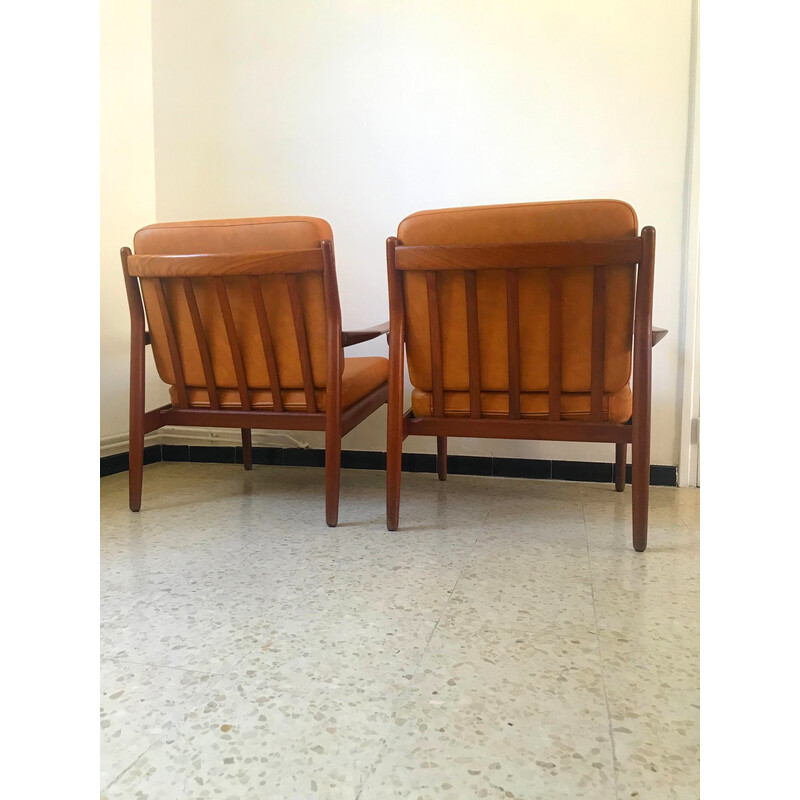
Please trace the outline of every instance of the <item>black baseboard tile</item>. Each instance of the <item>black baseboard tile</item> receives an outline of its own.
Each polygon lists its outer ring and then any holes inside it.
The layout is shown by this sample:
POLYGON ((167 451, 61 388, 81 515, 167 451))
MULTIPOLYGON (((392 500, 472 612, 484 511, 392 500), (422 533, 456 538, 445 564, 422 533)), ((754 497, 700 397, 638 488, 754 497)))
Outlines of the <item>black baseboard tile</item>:
MULTIPOLYGON (((118 453, 100 458, 100 477, 104 477, 129 470, 129 452, 118 453)), ((144 448, 143 459, 144 465, 155 463, 162 461, 161 445, 150 445, 144 448)))
POLYGON ((189 445, 174 445, 162 444, 162 460, 166 462, 186 462, 190 461, 189 445))
MULTIPOLYGON (((651 465, 649 484, 652 486, 662 486, 677 487, 677 467, 673 466, 657 465, 651 465)), ((632 482, 632 476, 631 465, 626 465, 626 484, 630 485, 632 482)))
POLYGON ((401 467, 402 471, 409 472, 436 473, 436 456, 432 454, 414 453, 402 453, 401 467))
POLYGON ((383 471, 386 467, 386 455, 384 452, 370 451, 349 451, 343 450, 341 456, 341 464, 342 468, 355 469, 378 470, 383 471))
MULTIPOLYGON (((448 461, 448 474, 611 483, 614 479, 615 465, 611 463, 564 461, 514 458, 497 458, 482 456, 450 455, 448 461)), ((243 463, 242 448, 238 446, 195 446, 163 444, 145 447, 144 464, 160 462, 243 463)), ((325 467, 325 451, 320 449, 253 447, 253 463, 257 465, 277 465, 325 467)), ((386 453, 377 451, 356 451, 342 450, 342 468, 385 471, 386 465, 386 453)), ((402 457, 402 470, 406 472, 436 473, 436 456, 428 453, 404 453, 402 457)), ((677 486, 677 466, 650 465, 650 486, 677 486)), ((100 458, 100 472, 103 477, 127 470, 129 465, 127 452, 100 458)), ((631 484, 631 469, 629 464, 626 469, 626 483, 631 484)))
POLYGON ((535 479, 551 479, 552 462, 548 460, 492 457, 492 475, 498 477, 530 478, 535 479))
POLYGON ((305 466, 324 467, 325 461, 325 450, 319 449, 285 448, 283 454, 283 464, 290 466, 305 466))
POLYGON ((552 461, 551 477, 555 480, 590 482, 613 482, 613 463, 562 461, 552 461))
MULTIPOLYGON (((268 465, 279 466, 284 465, 284 452, 285 448, 271 447, 252 447, 252 459, 254 465, 268 465)), ((241 447, 237 447, 237 463, 242 463, 241 447)))
POLYGON ((189 445, 189 461, 203 463, 236 463, 236 448, 233 446, 201 446, 189 445))
POLYGON ((460 475, 487 476, 492 476, 493 460, 491 457, 485 457, 458 455, 448 455, 447 460, 447 474, 460 475))

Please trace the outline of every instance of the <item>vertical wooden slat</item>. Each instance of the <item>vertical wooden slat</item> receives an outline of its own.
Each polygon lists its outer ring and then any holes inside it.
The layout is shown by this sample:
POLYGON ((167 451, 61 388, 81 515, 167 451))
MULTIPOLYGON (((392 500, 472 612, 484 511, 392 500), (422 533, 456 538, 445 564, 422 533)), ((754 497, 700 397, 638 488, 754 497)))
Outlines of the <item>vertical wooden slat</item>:
POLYGON ((160 312, 165 330, 170 358, 175 378, 179 404, 180 408, 187 408, 188 404, 186 388, 183 370, 173 324, 168 305, 162 278, 155 278, 154 284, 160 312))
POLYGON ((549 338, 549 420, 558 422, 561 418, 562 355, 563 343, 562 319, 563 311, 563 270, 559 268, 549 268, 550 307, 549 338))
POLYGON ((243 362, 236 329, 231 309, 230 302, 224 278, 218 276, 214 278, 219 302, 223 318, 228 341, 234 366, 241 406, 243 410, 251 410, 249 394, 243 362))
POLYGON ((303 310, 298 287, 296 275, 288 273, 284 276, 289 294, 297 343, 300 356, 302 374, 307 408, 308 412, 316 413, 317 409, 315 400, 312 370, 305 326, 303 310))
POLYGON ((431 370, 433 397, 433 417, 444 417, 443 399, 442 348, 437 281, 437 272, 427 270, 426 275, 428 303, 431 355, 431 370))
POLYGON ((594 273, 592 320, 591 361, 591 404, 590 419, 594 422, 602 422, 602 403, 604 390, 605 330, 606 304, 606 266, 594 266, 594 273))
POLYGON ((261 289, 259 277, 251 274, 248 278, 259 328, 269 378, 274 410, 278 412, 283 412, 282 394, 274 348, 265 305, 261 289))
POLYGON ((465 277, 466 304, 467 316, 468 352, 469 374, 470 411, 470 417, 477 419, 481 417, 481 397, 479 335, 477 289, 477 273, 473 270, 465 270, 465 277))
POLYGON ((186 300, 189 310, 194 332, 200 355, 210 405, 212 409, 219 409, 217 390, 213 371, 213 367, 193 287, 191 278, 182 278, 182 283, 186 300))
POLYGON ((519 297, 519 271, 515 269, 506 270, 507 306, 508 357, 509 391, 509 419, 520 419, 520 395, 521 391, 520 380, 520 358, 519 297))

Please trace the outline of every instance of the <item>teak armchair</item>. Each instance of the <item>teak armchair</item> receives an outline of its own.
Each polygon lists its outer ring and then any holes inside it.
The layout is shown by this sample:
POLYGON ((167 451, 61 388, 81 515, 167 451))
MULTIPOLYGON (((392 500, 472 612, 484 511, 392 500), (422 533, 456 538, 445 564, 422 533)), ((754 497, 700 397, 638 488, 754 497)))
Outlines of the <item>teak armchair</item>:
POLYGON ((331 527, 337 525, 342 437, 386 401, 388 360, 381 357, 344 358, 343 347, 377 337, 388 330, 388 323, 363 331, 343 332, 330 225, 322 219, 306 217, 277 217, 156 224, 141 229, 134 236, 134 252, 122 247, 121 255, 131 319, 130 455, 129 494, 131 510, 138 511, 141 505, 144 435, 166 425, 213 426, 241 428, 244 469, 252 468, 252 429, 325 430, 326 458, 326 521, 331 527), (145 412, 145 346, 150 343, 159 377, 169 385, 171 404, 145 412))
POLYGON ((655 234, 651 226, 638 233, 637 217, 631 206, 613 199, 458 208, 419 212, 404 219, 387 243, 390 312, 387 468, 387 528, 394 531, 399 525, 402 442, 409 435, 436 435, 438 479, 446 479, 447 436, 601 442, 616 444, 615 489, 624 491, 627 445, 632 442, 633 546, 638 552, 646 549, 650 454, 651 347, 664 333, 651 330, 655 234), (404 348, 412 387, 411 410, 403 414, 404 348))

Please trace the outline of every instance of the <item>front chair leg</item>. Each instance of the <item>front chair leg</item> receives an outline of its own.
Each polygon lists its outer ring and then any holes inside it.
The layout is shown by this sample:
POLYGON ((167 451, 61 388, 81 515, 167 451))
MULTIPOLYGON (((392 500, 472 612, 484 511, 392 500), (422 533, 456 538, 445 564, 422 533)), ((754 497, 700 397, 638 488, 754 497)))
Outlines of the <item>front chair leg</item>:
POLYGON ((626 480, 627 442, 616 442, 616 449, 615 472, 615 488, 617 492, 623 492, 625 488, 626 480))
POLYGON ((326 429, 325 450, 325 482, 326 504, 326 521, 328 526, 335 527, 338 522, 341 464, 341 431, 340 426, 330 426, 326 429))
POLYGON ((441 481, 445 481, 447 477, 447 437, 443 436, 437 436, 437 461, 436 459, 438 478, 441 481))
POLYGON ((252 470, 252 434, 251 429, 241 428, 242 440, 243 460, 244 470, 252 470))
POLYGON ((402 433, 393 433, 390 419, 390 429, 387 444, 386 483, 386 522, 388 531, 396 531, 399 525, 399 514, 401 482, 402 448, 402 433))
POLYGON ((129 439, 129 506, 131 511, 139 512, 141 505, 143 474, 143 461, 144 439, 141 424, 137 429, 131 428, 129 439))

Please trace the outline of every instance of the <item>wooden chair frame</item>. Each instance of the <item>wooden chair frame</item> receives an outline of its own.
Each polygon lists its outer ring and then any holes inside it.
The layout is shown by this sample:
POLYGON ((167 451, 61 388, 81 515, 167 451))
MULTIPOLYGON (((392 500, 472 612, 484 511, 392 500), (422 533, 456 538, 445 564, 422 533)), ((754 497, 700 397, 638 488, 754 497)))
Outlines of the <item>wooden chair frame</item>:
POLYGON ((244 469, 252 469, 252 429, 325 431, 325 470, 326 523, 333 528, 338 522, 342 437, 387 401, 386 382, 343 411, 341 392, 343 348, 378 337, 388 332, 388 322, 365 330, 343 332, 332 241, 323 240, 319 247, 308 250, 178 256, 134 255, 128 246, 120 249, 131 321, 129 472, 129 499, 132 512, 140 509, 142 492, 144 435, 167 425, 241 428, 244 469), (281 389, 266 310, 258 286, 258 275, 283 273, 290 299, 301 364, 307 410, 286 411, 281 400, 281 389), (237 335, 224 280, 225 276, 249 276, 275 408, 271 411, 252 409, 237 335), (139 277, 158 278, 157 291, 166 324, 170 360, 175 374, 178 406, 171 404, 145 411, 145 348, 149 343, 139 277), (233 360, 241 405, 240 409, 220 409, 208 348, 192 286, 192 277, 214 278, 233 360), (189 306, 209 395, 210 408, 191 408, 188 404, 182 366, 164 290, 164 280, 180 280, 189 306), (322 272, 327 322, 326 411, 317 411, 302 305, 296 279, 298 272, 322 272))
POLYGON ((615 489, 621 492, 625 488, 627 445, 632 444, 632 505, 634 550, 644 551, 647 544, 650 458, 652 347, 667 331, 652 328, 652 308, 655 242, 655 229, 647 226, 639 236, 599 242, 564 242, 472 245, 404 246, 395 236, 386 240, 390 307, 387 462, 387 529, 396 531, 399 521, 402 443, 409 434, 437 437, 437 474, 444 481, 447 473, 447 438, 451 436, 615 443, 616 449, 615 489), (607 265, 635 264, 637 269, 633 340, 633 415, 627 424, 603 421, 605 280, 607 265), (589 421, 561 420, 562 285, 564 270, 575 267, 594 268, 591 370, 591 408, 589 421), (520 411, 519 269, 542 269, 548 272, 551 308, 550 336, 549 419, 521 419, 520 411), (481 417, 476 270, 497 269, 505 270, 508 308, 509 416, 501 418, 481 417), (442 344, 437 293, 437 273, 445 269, 464 270, 466 284, 470 417, 444 417, 442 365, 442 344), (405 325, 406 318, 402 271, 423 271, 427 282, 430 328, 433 416, 415 418, 411 410, 403 413, 405 325))

